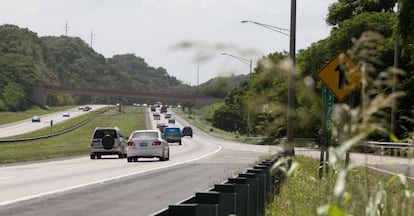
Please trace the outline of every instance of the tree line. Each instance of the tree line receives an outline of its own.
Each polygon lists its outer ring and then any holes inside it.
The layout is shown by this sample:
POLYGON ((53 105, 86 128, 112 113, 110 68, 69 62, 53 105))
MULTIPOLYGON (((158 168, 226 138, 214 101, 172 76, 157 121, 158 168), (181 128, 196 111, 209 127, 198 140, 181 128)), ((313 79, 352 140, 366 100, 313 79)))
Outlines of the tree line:
MULTIPOLYGON (((0 111, 23 111, 36 104, 30 99, 33 86, 50 85, 59 85, 100 88, 160 92, 172 92, 186 94, 193 92, 191 86, 186 85, 176 78, 168 74, 166 69, 160 67, 156 68, 147 64, 143 58, 130 54, 116 55, 110 58, 106 58, 93 50, 89 45, 77 37, 58 36, 37 37, 37 34, 25 28, 19 28, 18 26, 6 24, 0 26, 0 111)), ((55 93, 47 95, 47 104, 51 106, 90 103, 114 103, 122 101, 126 103, 133 103, 135 99, 112 97, 55 93)))
MULTIPOLYGON (((398 68, 406 72, 403 76, 399 73, 396 89, 405 93, 397 100, 396 125, 395 133, 400 138, 407 138, 414 127, 413 119, 414 91, 414 2, 409 0, 400 0, 398 14, 395 9, 397 0, 381 0, 375 1, 353 0, 340 0, 329 6, 326 23, 332 27, 329 37, 313 43, 310 47, 298 51, 296 61, 295 87, 297 91, 295 100, 296 108, 296 114, 294 123, 295 137, 315 137, 322 125, 321 96, 322 83, 317 77, 317 73, 340 52, 346 51, 354 62, 373 61, 372 67, 377 71, 369 75, 377 78, 381 71, 392 70, 394 60, 395 40, 399 39, 398 68), (364 36, 373 37, 377 34, 381 36, 378 40, 380 45, 376 45, 374 52, 361 56, 355 48, 358 39, 364 36), (376 34, 367 34, 367 32, 375 32, 376 34)), ((288 89, 287 78, 290 69, 286 66, 287 52, 276 52, 267 55, 260 60, 255 67, 252 79, 241 83, 238 87, 230 90, 225 99, 223 105, 216 110, 212 119, 213 125, 228 131, 236 130, 240 133, 250 135, 263 135, 270 138, 270 142, 276 138, 280 138, 286 135, 286 109, 288 89)), ((354 103, 361 103, 361 99, 358 93, 361 89, 355 89, 354 103)), ((392 89, 388 86, 380 90, 385 93, 391 93, 392 89)), ((373 135, 375 139, 390 139, 381 135, 373 135)), ((384 115, 389 114, 391 110, 384 110, 384 115)))

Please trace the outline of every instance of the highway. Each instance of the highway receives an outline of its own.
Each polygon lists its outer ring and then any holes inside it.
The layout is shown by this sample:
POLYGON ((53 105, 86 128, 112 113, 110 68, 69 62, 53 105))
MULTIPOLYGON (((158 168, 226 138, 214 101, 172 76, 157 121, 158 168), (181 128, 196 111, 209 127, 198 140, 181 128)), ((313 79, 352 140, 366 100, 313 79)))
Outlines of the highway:
MULTIPOLYGON (((216 183, 220 183, 252 166, 258 158, 281 151, 277 147, 250 145, 215 138, 193 127, 195 132, 193 138, 183 137, 183 145, 170 144, 170 161, 161 162, 156 159, 142 159, 136 163, 129 163, 124 159, 108 156, 100 160, 90 160, 89 155, 68 159, 60 159, 29 163, 5 165, 0 168, 0 215, 128 215, 149 215, 168 206, 190 197, 196 192, 205 191, 216 183)), ((404 173, 412 180, 414 175, 411 168, 412 160, 405 158, 351 153, 351 161, 374 170, 390 174, 397 172, 404 173)), ((315 149, 301 148, 295 148, 296 155, 302 155, 319 159, 319 151, 315 149)), ((175 115, 178 126, 189 125, 189 123, 175 115)), ((157 122, 149 118, 152 128, 157 122)))
MULTIPOLYGON (((148 215, 191 196, 196 192, 205 191, 216 183, 220 183, 252 166, 260 157, 275 153, 281 149, 276 147, 251 145, 223 140, 213 137, 195 128, 193 138, 183 137, 183 145, 170 144, 170 161, 161 162, 156 159, 144 159, 137 163, 129 163, 124 159, 109 156, 99 160, 90 160, 88 155, 70 159, 56 160, 22 164, 7 165, 0 168, 0 215, 121 215, 148 215)), ((177 125, 189 125, 186 121, 176 116, 177 125)), ((153 126, 157 123, 152 121, 153 126)))
MULTIPOLYGON (((32 123, 31 118, 16 122, 8 124, 0 125, 0 138, 8 137, 31 132, 50 127, 51 121, 52 119, 54 124, 60 123, 66 121, 71 118, 77 117, 84 114, 88 113, 88 112, 80 110, 77 108, 73 108, 68 110, 60 112, 44 115, 39 115, 41 118, 41 122, 36 122, 32 123), (63 112, 69 112, 71 117, 63 117, 63 112)), ((107 106, 108 105, 87 105, 94 110, 107 106)))

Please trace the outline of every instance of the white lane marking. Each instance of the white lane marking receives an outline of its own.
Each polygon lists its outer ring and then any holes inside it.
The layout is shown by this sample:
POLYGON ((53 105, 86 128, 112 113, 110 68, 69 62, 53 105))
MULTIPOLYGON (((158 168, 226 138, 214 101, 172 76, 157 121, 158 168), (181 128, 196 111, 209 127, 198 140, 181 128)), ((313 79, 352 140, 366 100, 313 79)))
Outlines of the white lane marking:
POLYGON ((222 146, 218 146, 218 148, 214 151, 196 158, 180 162, 173 164, 168 165, 147 170, 139 171, 131 173, 113 177, 87 183, 72 186, 47 192, 37 194, 24 197, 11 200, 10 201, 0 202, 0 206, 8 205, 11 204, 36 198, 53 194, 60 193, 79 188, 96 184, 103 184, 104 182, 121 179, 127 177, 148 172, 157 170, 171 167, 176 166, 183 164, 192 162, 205 158, 214 154, 218 152, 222 149, 222 146))
POLYGON ((15 176, 7 176, 3 177, 0 177, 0 180, 3 180, 13 178, 15 176))
POLYGON ((72 170, 80 168, 78 167, 80 166, 76 166, 72 167, 68 167, 64 169, 66 170, 72 170))

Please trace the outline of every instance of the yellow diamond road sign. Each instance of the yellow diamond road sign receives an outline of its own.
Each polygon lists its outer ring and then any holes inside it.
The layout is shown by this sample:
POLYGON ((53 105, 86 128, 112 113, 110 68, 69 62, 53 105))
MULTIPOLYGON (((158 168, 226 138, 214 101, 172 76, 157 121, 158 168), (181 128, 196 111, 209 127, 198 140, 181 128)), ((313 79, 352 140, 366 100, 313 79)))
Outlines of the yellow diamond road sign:
POLYGON ((360 84, 361 80, 360 70, 359 69, 346 54, 342 52, 337 56, 318 73, 318 76, 331 91, 340 102, 344 99, 360 84))

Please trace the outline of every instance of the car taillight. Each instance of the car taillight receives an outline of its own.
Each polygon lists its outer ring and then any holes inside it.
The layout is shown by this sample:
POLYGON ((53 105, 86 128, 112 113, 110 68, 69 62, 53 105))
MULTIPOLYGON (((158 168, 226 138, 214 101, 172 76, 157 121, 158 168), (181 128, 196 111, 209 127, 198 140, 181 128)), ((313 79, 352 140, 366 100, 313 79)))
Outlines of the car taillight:
POLYGON ((135 146, 135 143, 130 141, 126 144, 129 146, 135 146))
POLYGON ((161 145, 161 141, 155 141, 151 144, 154 146, 156 146, 161 145))

